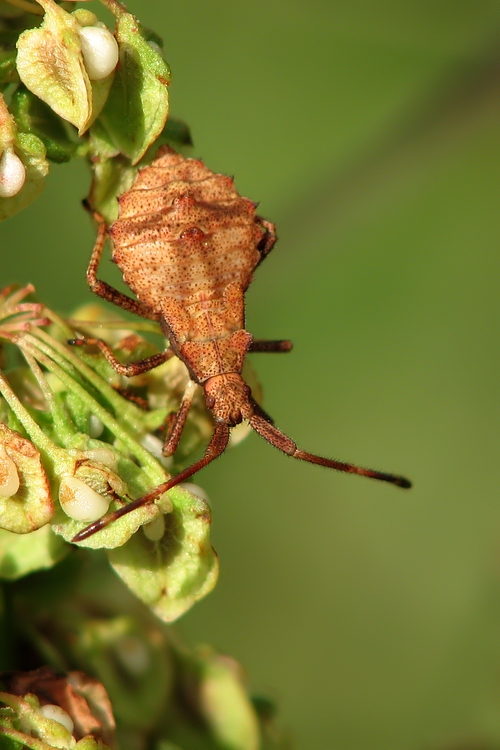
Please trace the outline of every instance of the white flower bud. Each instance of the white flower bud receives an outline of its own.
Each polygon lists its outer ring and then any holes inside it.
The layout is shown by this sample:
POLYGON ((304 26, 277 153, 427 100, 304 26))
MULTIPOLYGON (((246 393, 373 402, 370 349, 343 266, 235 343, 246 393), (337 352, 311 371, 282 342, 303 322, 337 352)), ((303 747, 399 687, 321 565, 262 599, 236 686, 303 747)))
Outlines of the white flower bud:
POLYGON ((96 416, 94 414, 90 414, 89 421, 89 426, 88 430, 90 438, 97 438, 101 435, 104 430, 104 425, 100 419, 96 416))
POLYGON ((140 440, 140 444, 147 450, 168 470, 173 465, 173 456, 163 456, 163 441, 156 436, 150 433, 145 433, 140 440))
POLYGON ((5 149, 0 158, 0 197, 12 197, 19 193, 23 186, 26 178, 26 170, 20 158, 16 155, 12 149, 5 149))
POLYGON ((154 542, 159 541, 163 537, 165 530, 165 524, 164 515, 160 514, 155 518, 151 521, 143 525, 142 528, 143 532, 147 539, 154 542))
POLYGON ((146 673, 151 664, 151 658, 145 643, 137 637, 131 636, 124 636, 116 642, 114 651, 122 665, 132 676, 139 677, 146 673))
POLYGON ((85 483, 76 477, 69 476, 63 478, 60 485, 59 494, 59 501, 64 512, 72 519, 84 522, 92 522, 102 517, 108 511, 110 500, 96 492, 85 483))
POLYGON ((97 448, 84 451, 84 455, 92 462, 96 462, 104 465, 116 473, 118 470, 118 465, 116 457, 112 450, 103 447, 101 448, 97 448))
POLYGON ((18 492, 20 484, 19 475, 15 463, 7 454, 3 445, 0 445, 0 497, 10 497, 14 495, 18 492))
POLYGON ((84 26, 79 31, 83 58, 88 75, 91 80, 100 80, 106 78, 115 68, 118 62, 119 54, 118 45, 114 36, 107 28, 103 28, 99 26, 84 26))
POLYGON ((50 704, 45 704, 40 709, 41 714, 46 718, 56 721, 65 727, 70 734, 72 734, 74 729, 74 723, 68 713, 58 705, 50 704))

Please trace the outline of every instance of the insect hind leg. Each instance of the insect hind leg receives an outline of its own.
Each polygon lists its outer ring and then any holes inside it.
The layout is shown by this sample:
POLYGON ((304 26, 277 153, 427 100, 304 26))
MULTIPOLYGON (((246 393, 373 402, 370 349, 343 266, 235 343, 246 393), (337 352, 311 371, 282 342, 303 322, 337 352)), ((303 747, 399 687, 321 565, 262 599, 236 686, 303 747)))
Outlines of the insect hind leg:
POLYGON ((84 540, 113 522, 136 509, 152 502, 175 486, 185 481, 198 471, 206 466, 221 455, 227 447, 230 430, 226 424, 218 423, 203 457, 180 473, 160 485, 145 495, 131 502, 119 509, 102 517, 76 534, 71 542, 76 543, 84 540))

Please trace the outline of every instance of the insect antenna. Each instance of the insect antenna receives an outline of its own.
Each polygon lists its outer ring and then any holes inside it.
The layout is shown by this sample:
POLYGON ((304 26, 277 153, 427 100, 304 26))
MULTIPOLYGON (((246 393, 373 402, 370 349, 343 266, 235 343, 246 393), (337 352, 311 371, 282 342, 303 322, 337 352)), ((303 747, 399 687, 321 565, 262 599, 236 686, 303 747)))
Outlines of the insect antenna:
POLYGON ((138 508, 153 502, 157 498, 175 486, 183 482, 217 458, 223 453, 227 446, 231 429, 225 423, 218 423, 203 457, 175 476, 161 484, 145 495, 129 503, 121 508, 106 515, 89 525, 75 535, 71 542, 77 543, 87 538, 123 516, 138 508))
POLYGON ((264 418, 262 414, 256 413, 249 420, 250 424, 255 431, 269 443, 291 457, 338 470, 343 472, 362 475, 374 479, 387 482, 403 488, 408 488, 412 486, 411 482, 405 477, 364 468, 348 463, 326 458, 299 450, 293 441, 264 418))

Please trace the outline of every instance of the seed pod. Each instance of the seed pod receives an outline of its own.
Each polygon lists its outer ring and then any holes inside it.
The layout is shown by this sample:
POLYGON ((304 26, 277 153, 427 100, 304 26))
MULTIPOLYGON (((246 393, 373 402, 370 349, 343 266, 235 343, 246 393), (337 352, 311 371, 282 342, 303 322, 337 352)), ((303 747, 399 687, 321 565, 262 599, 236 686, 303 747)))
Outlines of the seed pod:
POLYGON ((40 28, 27 30, 20 35, 17 45, 18 52, 17 65, 19 76, 26 87, 46 103, 59 115, 73 124, 82 133, 89 123, 92 112, 92 87, 84 65, 79 32, 81 28, 76 20, 52 0, 39 0, 46 13, 40 28))

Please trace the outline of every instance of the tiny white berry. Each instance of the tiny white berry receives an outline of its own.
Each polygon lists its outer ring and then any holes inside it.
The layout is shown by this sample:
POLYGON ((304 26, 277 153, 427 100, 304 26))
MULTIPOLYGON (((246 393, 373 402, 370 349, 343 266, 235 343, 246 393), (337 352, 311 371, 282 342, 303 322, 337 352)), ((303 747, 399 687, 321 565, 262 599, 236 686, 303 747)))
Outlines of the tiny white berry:
POLYGON ((41 707, 40 711, 44 717, 58 722, 66 728, 71 735, 74 728, 74 722, 66 711, 59 706, 54 704, 46 704, 41 707))
POLYGON ((142 528, 143 532, 147 539, 154 542, 159 541, 163 537, 165 530, 165 522, 164 515, 160 514, 155 518, 151 521, 143 525, 142 528))
POLYGON ((64 477, 61 482, 59 492, 59 501, 64 512, 72 519, 85 522, 92 522, 100 518, 105 514, 109 507, 110 502, 108 499, 96 492, 84 482, 75 477, 64 477))
POLYGON ((16 155, 12 149, 6 149, 2 154, 0 158, 0 197, 12 197, 19 193, 23 186, 26 178, 26 170, 20 158, 16 155))
POLYGON ((79 30, 83 58, 88 75, 91 80, 100 80, 106 78, 115 68, 118 62, 119 54, 118 45, 114 36, 107 28, 103 28, 99 26, 85 26, 79 30))

